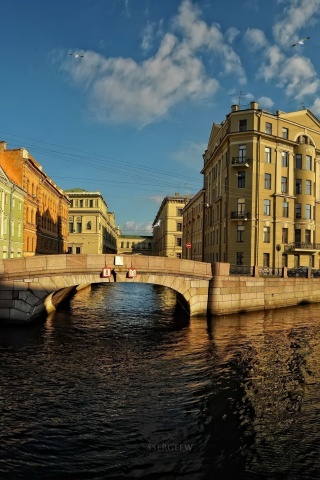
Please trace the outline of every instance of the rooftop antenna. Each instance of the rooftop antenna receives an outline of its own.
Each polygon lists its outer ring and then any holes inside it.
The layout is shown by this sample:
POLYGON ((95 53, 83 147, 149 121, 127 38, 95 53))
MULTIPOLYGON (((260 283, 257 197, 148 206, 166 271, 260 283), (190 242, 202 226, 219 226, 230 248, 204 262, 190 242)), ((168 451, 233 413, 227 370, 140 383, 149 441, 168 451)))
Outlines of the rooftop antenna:
POLYGON ((229 95, 230 97, 237 98, 238 102, 237 104, 240 110, 241 106, 242 100, 247 97, 247 94, 243 92, 240 90, 238 94, 229 95))

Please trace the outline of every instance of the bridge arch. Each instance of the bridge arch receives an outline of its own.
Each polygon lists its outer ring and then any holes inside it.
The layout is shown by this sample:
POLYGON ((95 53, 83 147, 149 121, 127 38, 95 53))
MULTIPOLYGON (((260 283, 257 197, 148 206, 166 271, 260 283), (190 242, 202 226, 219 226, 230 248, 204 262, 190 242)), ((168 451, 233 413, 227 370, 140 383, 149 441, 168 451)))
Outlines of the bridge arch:
POLYGON ((28 322, 44 313, 53 311, 59 303, 69 296, 75 291, 94 283, 121 282, 156 284, 168 287, 181 294, 189 306, 190 316, 203 315, 207 314, 209 283, 212 277, 211 264, 200 262, 162 257, 128 255, 124 256, 106 255, 62 255, 30 257, 15 259, 7 259, 0 261, 0 318, 10 321, 17 321, 28 322), (102 270, 105 266, 110 270, 111 276, 103 279, 102 270), (130 270, 136 270, 136 275, 130 278, 128 274, 130 270))

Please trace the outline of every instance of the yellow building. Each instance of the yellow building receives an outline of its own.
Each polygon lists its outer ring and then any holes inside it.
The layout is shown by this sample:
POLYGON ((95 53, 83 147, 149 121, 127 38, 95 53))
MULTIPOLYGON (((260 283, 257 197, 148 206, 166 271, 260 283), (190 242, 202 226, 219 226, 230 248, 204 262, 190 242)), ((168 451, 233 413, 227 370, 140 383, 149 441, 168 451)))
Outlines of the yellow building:
POLYGON ((204 166, 201 173, 204 175, 205 201, 209 206, 205 211, 204 234, 204 261, 212 262, 217 261, 227 262, 233 265, 277 267, 312 266, 319 268, 320 236, 320 181, 319 177, 320 145, 320 121, 307 109, 287 113, 280 111, 274 113, 261 109, 256 102, 251 102, 249 109, 241 109, 236 105, 232 106, 231 112, 222 123, 213 125, 207 148, 203 156, 204 166))
POLYGON ((154 255, 161 256, 178 258, 182 258, 182 237, 183 223, 182 210, 192 197, 192 195, 181 195, 176 192, 174 196, 166 196, 163 200, 153 223, 153 247, 154 255))
POLYGON ((75 254, 92 254, 117 253, 117 238, 120 231, 115 226, 115 216, 113 212, 108 212, 108 207, 100 192, 91 192, 77 188, 64 191, 70 200, 69 219, 68 253, 75 254))
POLYGON ((120 235, 117 239, 117 254, 135 254, 152 255, 152 243, 153 239, 152 236, 140 236, 124 235, 120 235))
POLYGON ((205 201, 205 190, 202 189, 187 203, 182 212, 183 220, 182 250, 182 258, 198 261, 203 261, 203 243, 204 221, 204 212, 208 207, 205 201))
POLYGON ((24 242, 23 253, 24 256, 32 256, 38 254, 53 254, 66 253, 67 249, 67 225, 69 201, 62 190, 46 175, 41 166, 32 156, 26 148, 8 149, 5 141, 0 141, 0 165, 3 169, 10 180, 18 186, 26 193, 24 197, 24 205, 23 238, 24 242))
POLYGON ((0 168, 0 259, 22 257, 23 253, 23 230, 24 202, 25 192, 15 184, 10 181, 1 166, 0 168))

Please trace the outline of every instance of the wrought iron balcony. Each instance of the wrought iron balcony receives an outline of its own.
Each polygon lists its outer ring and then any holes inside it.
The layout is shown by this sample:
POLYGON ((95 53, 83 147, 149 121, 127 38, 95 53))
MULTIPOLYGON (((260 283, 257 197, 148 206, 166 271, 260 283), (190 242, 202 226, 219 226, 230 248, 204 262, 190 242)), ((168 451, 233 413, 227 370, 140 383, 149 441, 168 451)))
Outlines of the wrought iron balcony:
POLYGON ((297 242, 293 242, 289 244, 284 245, 286 250, 299 251, 315 252, 319 250, 320 250, 320 243, 315 243, 297 242))
POLYGON ((248 212, 244 212, 232 211, 230 213, 230 219, 233 220, 248 220, 250 218, 250 214, 248 212))
POLYGON ((232 157, 232 161, 231 162, 232 166, 237 167, 237 166, 246 167, 248 168, 249 166, 249 159, 245 157, 232 157))

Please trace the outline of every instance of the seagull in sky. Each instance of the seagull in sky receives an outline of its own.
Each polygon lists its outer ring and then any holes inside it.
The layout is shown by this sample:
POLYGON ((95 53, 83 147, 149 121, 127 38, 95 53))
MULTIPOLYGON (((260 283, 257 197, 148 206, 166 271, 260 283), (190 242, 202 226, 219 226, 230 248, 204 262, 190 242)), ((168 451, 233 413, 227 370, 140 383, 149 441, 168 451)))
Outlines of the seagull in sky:
POLYGON ((303 38, 299 40, 294 44, 293 43, 292 47, 299 45, 304 45, 305 41, 310 39, 309 35, 308 37, 303 38))
POLYGON ((71 53, 68 55, 71 55, 75 57, 76 58, 83 58, 84 56, 77 53, 71 53))

